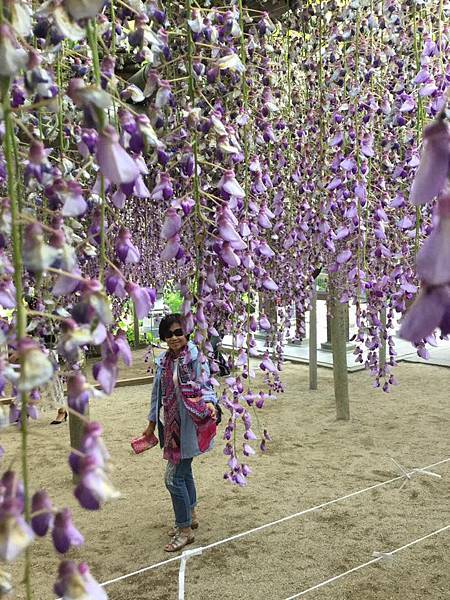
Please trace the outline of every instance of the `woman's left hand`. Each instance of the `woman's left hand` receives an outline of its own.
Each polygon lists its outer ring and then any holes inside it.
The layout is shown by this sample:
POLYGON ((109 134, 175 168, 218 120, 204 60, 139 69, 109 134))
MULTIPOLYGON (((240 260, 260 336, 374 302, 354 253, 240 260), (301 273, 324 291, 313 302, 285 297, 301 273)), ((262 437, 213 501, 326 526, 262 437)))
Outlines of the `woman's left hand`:
POLYGON ((211 412, 211 416, 215 421, 216 417, 216 410, 214 404, 210 402, 206 403, 206 405, 210 410, 211 412))

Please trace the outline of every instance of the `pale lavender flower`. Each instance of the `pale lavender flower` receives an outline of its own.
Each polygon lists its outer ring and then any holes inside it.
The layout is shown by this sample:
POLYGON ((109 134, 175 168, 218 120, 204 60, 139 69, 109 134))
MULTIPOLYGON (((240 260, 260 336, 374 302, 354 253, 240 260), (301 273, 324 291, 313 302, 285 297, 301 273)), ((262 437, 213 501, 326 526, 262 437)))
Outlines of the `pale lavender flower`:
POLYGON ((23 255, 23 261, 26 268, 31 272, 38 273, 46 270, 54 264, 57 259, 61 257, 61 249, 52 247, 44 241, 44 231, 40 224, 35 223, 26 226, 24 234, 23 255))
POLYGON ((114 339, 115 350, 122 359, 127 366, 132 366, 132 353, 126 337, 126 333, 120 330, 117 334, 115 340, 114 339))
POLYGON ((15 308, 16 304, 15 294, 16 292, 13 282, 9 279, 5 279, 2 281, 0 281, 0 305, 5 309, 11 309, 15 308))
POLYGON ((234 251, 230 243, 228 242, 224 242, 221 248, 218 252, 220 257, 224 263, 230 267, 236 267, 240 266, 241 262, 240 258, 234 251))
POLYGON ((233 170, 227 170, 222 177, 218 184, 218 188, 224 191, 230 196, 238 198, 243 198, 246 196, 244 191, 235 178, 235 174, 233 170))
POLYGON ((36 341, 29 338, 25 338, 19 341, 18 350, 21 360, 21 376, 17 384, 19 391, 30 391, 48 382, 52 377, 54 372, 54 368, 50 360, 42 351, 36 341))
POLYGON ((31 525, 34 532, 41 537, 45 536, 49 528, 53 522, 52 503, 48 494, 44 489, 35 493, 32 499, 31 510, 33 514, 38 512, 31 520, 31 525))
POLYGON ((263 278, 262 285, 263 288, 269 291, 276 291, 278 290, 278 286, 275 282, 270 276, 266 274, 263 278))
POLYGON ((139 177, 140 173, 137 164, 121 145, 119 141, 119 136, 114 127, 107 125, 99 135, 97 144, 96 157, 101 171, 105 178, 112 183, 118 185, 133 182, 139 177))
POLYGON ((78 277, 82 276, 79 267, 74 267, 71 272, 74 276, 73 278, 69 275, 61 275, 56 278, 54 285, 52 289, 52 293, 57 297, 71 294, 79 288, 81 283, 78 277))
POLYGON ((87 204, 82 194, 82 189, 78 182, 73 181, 65 182, 61 181, 59 187, 55 190, 63 202, 63 206, 61 210, 61 214, 66 217, 77 217, 83 215, 87 209, 87 204))
POLYGON ((16 559, 29 545, 35 537, 33 531, 21 514, 22 510, 22 503, 16 498, 8 498, 0 504, 0 558, 4 561, 10 562, 16 559))
POLYGON ((232 223, 226 216, 222 214, 218 219, 218 234, 224 241, 229 242, 233 249, 242 250, 246 248, 247 246, 235 229, 232 223))
POLYGON ((84 414, 89 401, 88 383, 84 375, 80 372, 76 372, 67 378, 67 398, 69 407, 81 414, 84 414))
POLYGON ((155 200, 169 200, 173 195, 173 188, 170 176, 166 173, 160 173, 157 178, 157 182, 151 193, 151 198, 155 200))
POLYGON ((269 356, 267 352, 263 355, 263 359, 261 363, 260 362, 260 367, 263 371, 267 371, 273 373, 275 373, 277 370, 273 362, 269 356))
POLYGON ((78 598, 84 598, 87 600, 107 600, 107 595, 105 591, 92 576, 86 563, 81 563, 78 567, 73 561, 64 561, 59 565, 58 574, 58 578, 54 585, 54 590, 55 594, 65 600, 74 600, 74 589, 78 598))
POLYGON ((63 554, 67 552, 71 546, 79 546, 84 543, 84 539, 80 532, 75 527, 72 521, 71 511, 68 508, 64 508, 55 514, 54 525, 52 531, 52 537, 53 543, 57 551, 63 554))
POLYGON ((132 243, 131 238, 131 233, 128 228, 122 227, 119 232, 115 245, 115 250, 116 254, 120 261, 126 264, 137 264, 140 259, 140 254, 138 248, 132 243))
POLYGON ((416 263, 417 273, 421 280, 429 286, 436 286, 450 283, 450 186, 445 191, 438 199, 437 209, 438 215, 438 222, 430 235, 425 241, 416 258, 416 263))
POLYGON ((450 130, 448 124, 443 118, 439 119, 427 127, 424 132, 424 145, 420 164, 418 168, 411 188, 410 197, 413 203, 417 205, 429 202, 438 194, 443 190, 450 168, 450 130))
POLYGON ((26 65, 27 59, 27 53, 19 46, 11 29, 5 24, 0 24, 0 76, 4 77, 17 76, 18 72, 26 65))
POLYGON ((178 214, 174 207, 170 207, 166 212, 165 219, 161 231, 161 237, 166 240, 174 237, 180 231, 182 223, 181 218, 178 214))
POLYGON ((153 305, 156 298, 156 294, 154 290, 140 286, 131 282, 128 282, 125 287, 126 290, 135 304, 136 312, 139 319, 147 317, 153 305))
POLYGON ((349 261, 352 256, 352 251, 347 249, 342 251, 337 255, 336 259, 337 263, 342 265, 343 264, 349 261))
POLYGON ((93 376, 106 394, 110 395, 114 389, 118 373, 117 358, 112 356, 107 356, 105 359, 93 365, 93 376))
POLYGON ((95 459, 88 456, 83 461, 80 471, 80 482, 75 489, 74 494, 82 507, 88 510, 97 510, 106 502, 120 497, 120 493, 114 488, 106 473, 103 468, 97 465, 95 459))
POLYGON ((245 456, 250 456, 255 454, 255 451, 249 444, 245 443, 243 445, 243 452, 245 456))
POLYGON ((412 305, 408 310, 403 319, 399 333, 400 337, 413 343, 418 344, 423 340, 429 337, 438 326, 441 330, 442 335, 447 335, 450 331, 450 286, 424 287, 412 305))
POLYGON ((262 314, 259 319, 259 328, 265 331, 269 331, 271 329, 271 325, 270 322, 266 316, 267 315, 262 314))
POLYGON ((172 260, 177 257, 181 247, 180 242, 180 236, 177 234, 171 238, 167 240, 165 247, 161 253, 161 260, 166 261, 172 260))

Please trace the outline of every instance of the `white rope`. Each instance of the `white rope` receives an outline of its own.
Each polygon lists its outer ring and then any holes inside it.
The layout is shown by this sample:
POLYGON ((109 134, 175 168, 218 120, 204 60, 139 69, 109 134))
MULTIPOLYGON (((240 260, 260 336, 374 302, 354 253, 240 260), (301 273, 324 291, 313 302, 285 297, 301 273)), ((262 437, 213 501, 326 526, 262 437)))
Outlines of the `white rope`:
POLYGON ((339 580, 348 575, 358 571, 366 567, 387 559, 391 559, 395 554, 429 538, 437 535, 445 531, 450 529, 450 524, 437 530, 389 552, 379 552, 373 553, 376 557, 371 560, 366 562, 338 575, 337 575, 287 598, 284 600, 293 600, 306 595, 310 592, 317 590, 338 580, 339 580))
MULTIPOLYGON (((313 507, 304 510, 249 530, 218 541, 202 547, 203 551, 234 541, 273 526, 321 509, 346 499, 354 497, 364 493, 404 479, 407 476, 403 474, 389 480, 372 485, 361 490, 356 491, 313 507)), ((128 578, 159 567, 181 560, 183 556, 176 556, 164 561, 142 568, 138 570, 118 577, 104 582, 100 585, 104 586, 124 580, 128 578)), ((435 463, 413 471, 427 470, 445 463, 450 462, 450 457, 435 463)))

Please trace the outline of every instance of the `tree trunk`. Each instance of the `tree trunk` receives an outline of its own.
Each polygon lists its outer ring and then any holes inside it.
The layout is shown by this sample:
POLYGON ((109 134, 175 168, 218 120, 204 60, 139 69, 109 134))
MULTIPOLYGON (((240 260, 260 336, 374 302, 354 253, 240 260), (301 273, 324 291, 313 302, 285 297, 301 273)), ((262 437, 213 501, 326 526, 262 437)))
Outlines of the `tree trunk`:
POLYGON ((310 390, 317 390, 317 293, 316 282, 314 281, 312 290, 309 323, 309 386, 310 390))
POLYGON ((329 282, 329 297, 331 313, 331 333, 333 360, 333 367, 334 385, 337 420, 350 420, 350 414, 348 386, 347 357, 347 350, 346 346, 347 338, 347 317, 348 311, 347 304, 343 304, 339 302, 338 290, 335 279, 335 275, 330 275, 329 282))

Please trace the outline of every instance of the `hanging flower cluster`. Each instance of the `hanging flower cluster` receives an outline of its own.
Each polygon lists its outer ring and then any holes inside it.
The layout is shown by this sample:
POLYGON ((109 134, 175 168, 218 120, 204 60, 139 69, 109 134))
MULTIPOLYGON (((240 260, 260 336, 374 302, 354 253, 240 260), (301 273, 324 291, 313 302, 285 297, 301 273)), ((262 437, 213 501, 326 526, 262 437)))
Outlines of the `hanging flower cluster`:
POLYGON ((400 332, 401 337, 417 344, 433 335, 435 329, 439 328, 443 337, 450 333, 450 266, 449 257, 450 191, 450 129, 444 110, 439 118, 425 129, 423 154, 411 190, 410 198, 416 206, 432 201, 437 195, 434 229, 419 251, 416 258, 416 270, 421 283, 420 293, 404 318, 400 332))

